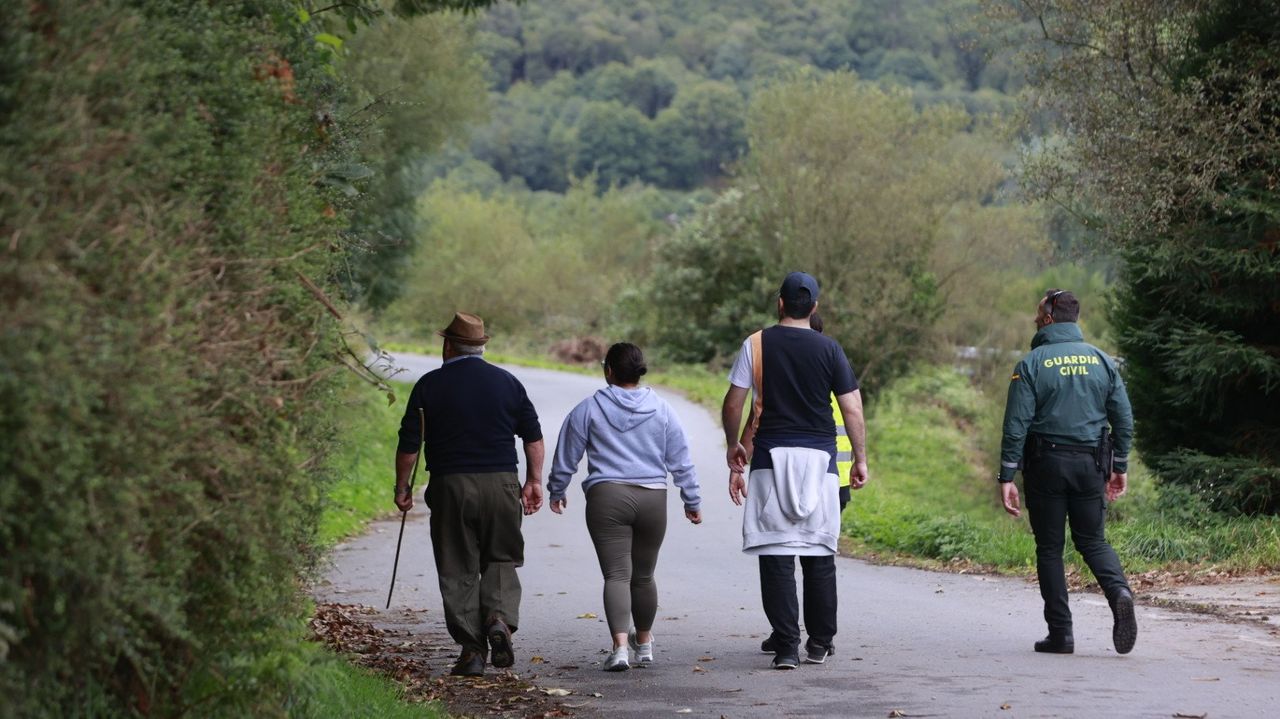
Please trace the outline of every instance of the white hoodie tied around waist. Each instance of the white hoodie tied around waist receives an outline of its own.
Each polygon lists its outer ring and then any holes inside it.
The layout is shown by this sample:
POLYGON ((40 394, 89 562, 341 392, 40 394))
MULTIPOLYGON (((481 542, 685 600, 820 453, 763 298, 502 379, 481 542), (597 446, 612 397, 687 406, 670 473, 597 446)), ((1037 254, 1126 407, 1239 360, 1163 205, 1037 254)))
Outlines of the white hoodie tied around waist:
POLYGON ((751 472, 743 520, 743 552, 755 555, 833 555, 837 552, 837 540, 840 529, 838 479, 828 473, 830 454, 821 450, 797 447, 777 447, 769 451, 774 469, 758 469, 751 472))

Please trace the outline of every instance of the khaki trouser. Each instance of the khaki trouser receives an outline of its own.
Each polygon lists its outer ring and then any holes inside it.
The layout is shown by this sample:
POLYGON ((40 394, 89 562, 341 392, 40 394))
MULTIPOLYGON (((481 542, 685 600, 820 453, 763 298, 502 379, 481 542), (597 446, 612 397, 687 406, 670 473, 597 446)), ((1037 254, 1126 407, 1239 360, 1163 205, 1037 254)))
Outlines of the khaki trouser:
POLYGON ((523 564, 522 511, 519 480, 514 472, 431 475, 425 500, 431 510, 430 531, 447 627, 451 637, 465 649, 487 653, 486 628, 495 616, 502 618, 513 632, 518 626, 521 588, 515 569, 523 564))

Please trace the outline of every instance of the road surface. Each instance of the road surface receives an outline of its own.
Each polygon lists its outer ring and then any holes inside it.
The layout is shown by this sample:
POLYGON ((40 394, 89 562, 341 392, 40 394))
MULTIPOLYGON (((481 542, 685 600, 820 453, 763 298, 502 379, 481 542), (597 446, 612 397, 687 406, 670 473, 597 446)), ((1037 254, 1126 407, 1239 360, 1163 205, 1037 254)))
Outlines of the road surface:
MULTIPOLYGON (((760 606, 756 559, 741 554, 741 509, 728 501, 722 437, 711 414, 668 391, 661 392, 683 419, 703 487, 703 524, 695 527, 683 519, 677 490, 669 490, 669 527, 657 570, 660 604, 655 630, 657 663, 652 667, 611 674, 598 669, 609 645, 601 598, 602 580, 584 522, 582 492, 575 480, 564 516, 545 509, 525 520, 526 564, 520 573, 524 594, 514 670, 543 687, 572 690, 567 701, 580 716, 637 717, 1011 717, 1267 717, 1280 715, 1280 639, 1265 627, 1139 605, 1139 637, 1134 653, 1120 657, 1111 647, 1109 610, 1101 594, 1074 594, 1076 655, 1036 655, 1030 645, 1045 633, 1037 587, 1023 579, 937 573, 838 559, 839 629, 836 654, 823 665, 804 665, 793 671, 775 671, 759 648, 768 626, 760 606)), ((383 607, 399 520, 385 520, 335 550, 326 578, 314 591, 319 600, 383 607)), ((444 635, 444 627, 428 536, 428 514, 420 497, 408 520, 395 600, 386 620, 419 622, 414 631, 444 635)), ((527 388, 541 418, 550 460, 560 423, 572 406, 604 384, 603 379, 544 370, 510 367, 527 388)), ((438 358, 399 355, 407 381, 438 365, 438 358)), ((389 509, 392 474, 387 475, 389 509)))

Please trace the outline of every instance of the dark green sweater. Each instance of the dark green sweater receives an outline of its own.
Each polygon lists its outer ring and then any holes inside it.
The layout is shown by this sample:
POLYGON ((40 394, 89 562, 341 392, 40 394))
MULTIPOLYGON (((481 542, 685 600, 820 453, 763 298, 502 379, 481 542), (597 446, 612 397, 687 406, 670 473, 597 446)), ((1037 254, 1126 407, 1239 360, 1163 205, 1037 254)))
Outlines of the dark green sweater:
POLYGON ((1115 471, 1125 472, 1133 433, 1132 409, 1121 377, 1111 357, 1085 341, 1077 323, 1053 323, 1039 330, 1031 342, 1032 351, 1017 365, 1011 378, 1003 426, 1000 481, 1011 481, 1021 459, 1028 434, 1033 433, 1055 443, 1081 446, 1097 444, 1108 422, 1115 439, 1115 471))

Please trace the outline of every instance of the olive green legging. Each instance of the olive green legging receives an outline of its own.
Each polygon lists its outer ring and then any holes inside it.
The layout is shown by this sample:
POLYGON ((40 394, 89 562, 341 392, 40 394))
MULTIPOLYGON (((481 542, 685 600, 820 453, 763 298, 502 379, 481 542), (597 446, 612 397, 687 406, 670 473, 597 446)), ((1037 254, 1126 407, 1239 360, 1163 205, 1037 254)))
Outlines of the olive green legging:
POLYGON ((607 621, 612 634, 626 633, 632 622, 639 633, 652 630, 658 604, 654 571, 666 528, 666 490, 614 482, 600 482, 587 489, 586 518, 587 526, 594 545, 605 581, 603 595, 607 621))

